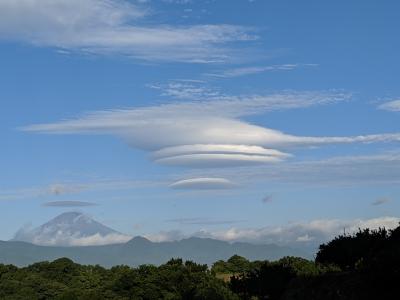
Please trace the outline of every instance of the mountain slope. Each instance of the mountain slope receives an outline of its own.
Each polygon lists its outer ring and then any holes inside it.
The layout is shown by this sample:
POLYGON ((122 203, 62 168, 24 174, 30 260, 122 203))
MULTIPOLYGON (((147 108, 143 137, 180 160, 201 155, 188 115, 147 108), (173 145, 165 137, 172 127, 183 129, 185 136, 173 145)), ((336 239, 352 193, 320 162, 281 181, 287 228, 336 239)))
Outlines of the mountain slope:
POLYGON ((218 260, 223 259, 225 260, 235 254, 240 255, 252 260, 274 260, 286 256, 298 256, 310 258, 310 255, 299 250, 275 245, 256 245, 245 243, 230 243, 218 240, 198 238, 191 238, 178 241, 154 243, 142 237, 135 237, 127 243, 110 245, 78 247, 58 247, 40 246, 27 243, 14 241, 0 242, 0 263, 24 266, 35 262, 47 260, 53 260, 62 257, 67 257, 81 264, 98 264, 107 267, 123 264, 134 266, 142 264, 153 264, 158 265, 166 262, 171 258, 181 258, 185 260, 191 260, 201 263, 211 264, 218 260))
POLYGON ((97 245, 101 245, 113 243, 122 243, 128 241, 130 237, 122 234, 96 221, 84 214, 76 212, 67 212, 58 216, 46 223, 34 229, 20 229, 16 234, 13 241, 23 241, 38 245, 59 246, 74 246, 97 245))

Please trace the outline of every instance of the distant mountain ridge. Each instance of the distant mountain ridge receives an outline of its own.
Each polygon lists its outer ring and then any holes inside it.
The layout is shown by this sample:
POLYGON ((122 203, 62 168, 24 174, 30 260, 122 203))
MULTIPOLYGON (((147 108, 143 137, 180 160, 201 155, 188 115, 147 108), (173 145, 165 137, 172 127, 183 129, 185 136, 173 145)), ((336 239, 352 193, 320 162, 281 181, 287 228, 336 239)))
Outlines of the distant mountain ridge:
POLYGON ((201 263, 211 264, 220 259, 225 260, 235 254, 243 256, 251 260, 275 260, 285 256, 299 256, 307 258, 312 256, 302 250, 284 246, 280 246, 273 244, 263 245, 238 242, 232 243, 214 239, 193 237, 177 241, 159 242, 153 242, 141 236, 131 237, 118 232, 94 220, 89 216, 76 212, 68 212, 60 215, 46 223, 34 229, 20 229, 12 241, 0 241, 0 263, 24 266, 39 261, 52 260, 62 257, 66 257, 82 264, 97 264, 107 267, 123 264, 133 266, 144 264, 153 264, 158 265, 164 263, 172 258, 181 258, 185 260, 191 260, 201 263))
POLYGON ((276 260, 285 256, 298 256, 307 258, 311 258, 310 254, 297 249, 270 244, 268 245, 255 245, 247 243, 230 243, 218 240, 192 237, 178 241, 164 242, 152 242, 142 237, 135 237, 126 243, 100 246, 68 247, 44 246, 34 245, 29 243, 16 241, 0 241, 0 263, 5 264, 13 264, 19 266, 24 266, 41 261, 51 261, 61 257, 67 257, 80 264, 98 264, 107 267, 124 264, 124 265, 135 266, 143 264, 150 264, 159 265, 166 262, 172 258, 181 258, 185 260, 192 260, 200 263, 211 264, 221 259, 225 260, 235 254, 243 256, 251 260, 276 260))

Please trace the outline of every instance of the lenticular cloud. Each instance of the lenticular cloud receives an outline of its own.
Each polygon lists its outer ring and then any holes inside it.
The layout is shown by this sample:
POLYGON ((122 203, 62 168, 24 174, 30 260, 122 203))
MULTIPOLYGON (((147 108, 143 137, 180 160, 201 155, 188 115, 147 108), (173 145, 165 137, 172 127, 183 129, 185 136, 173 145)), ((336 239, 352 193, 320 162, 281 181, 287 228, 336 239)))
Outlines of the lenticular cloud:
POLYGON ((267 163, 278 162, 290 156, 290 155, 277 150, 263 148, 259 146, 233 145, 198 144, 193 145, 186 145, 171 147, 167 147, 152 153, 152 158, 158 163, 168 165, 173 165, 203 167, 215 167, 267 163))
POLYGON ((171 188, 176 189, 185 189, 206 190, 229 189, 234 188, 236 185, 227 179, 223 178, 190 178, 192 179, 188 179, 177 181, 170 185, 171 188))
MULTIPOLYGON (((27 131, 58 134, 72 134, 76 133, 95 134, 112 134, 121 137, 132 147, 148 151, 152 160, 157 163, 166 165, 190 167, 224 167, 274 163, 288 159, 293 156, 287 152, 291 149, 308 146, 317 146, 333 144, 388 142, 400 141, 400 133, 386 134, 364 135, 344 137, 319 137, 295 136, 276 130, 254 125, 239 119, 240 116, 254 113, 254 106, 259 107, 259 112, 268 111, 272 104, 275 109, 279 95, 265 96, 263 101, 258 100, 212 101, 174 103, 156 106, 122 110, 94 112, 80 118, 56 123, 32 125, 23 129, 27 131)), ((304 104, 309 106, 311 100, 320 105, 315 94, 297 95, 304 104)), ((295 101, 286 95, 281 95, 281 105, 284 110, 287 101, 295 101)), ((320 98, 333 98, 321 93, 320 98)))

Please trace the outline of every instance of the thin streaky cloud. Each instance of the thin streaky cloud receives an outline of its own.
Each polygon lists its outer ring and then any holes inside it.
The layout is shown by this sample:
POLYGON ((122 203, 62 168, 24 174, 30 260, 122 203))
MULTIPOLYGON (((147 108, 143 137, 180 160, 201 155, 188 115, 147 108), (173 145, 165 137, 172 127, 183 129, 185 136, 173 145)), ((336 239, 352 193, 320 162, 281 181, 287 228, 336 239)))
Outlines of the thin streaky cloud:
POLYGON ((268 72, 277 71, 289 71, 294 70, 299 68, 310 67, 315 67, 319 64, 299 64, 283 64, 279 65, 261 66, 252 66, 236 68, 229 69, 216 71, 214 72, 202 74, 206 76, 217 78, 231 78, 268 72))
POLYGON ((78 207, 86 207, 95 206, 99 205, 97 203, 80 201, 53 201, 51 202, 46 202, 42 204, 42 206, 47 207, 63 207, 67 208, 78 207))
POLYGON ((229 49, 227 43, 251 41, 258 38, 246 27, 225 24, 217 25, 203 25, 181 26, 163 25, 143 26, 141 20, 152 18, 151 10, 146 4, 136 5, 129 1, 113 0, 2 0, 0 4, 0 39, 25 42, 37 46, 58 48, 62 50, 75 51, 100 55, 121 55, 133 58, 154 61, 170 61, 200 63, 228 62, 239 57, 236 53, 238 49, 229 49))
POLYGON ((394 100, 386 102, 378 106, 379 109, 384 110, 397 112, 400 111, 400 99, 398 100, 394 100))

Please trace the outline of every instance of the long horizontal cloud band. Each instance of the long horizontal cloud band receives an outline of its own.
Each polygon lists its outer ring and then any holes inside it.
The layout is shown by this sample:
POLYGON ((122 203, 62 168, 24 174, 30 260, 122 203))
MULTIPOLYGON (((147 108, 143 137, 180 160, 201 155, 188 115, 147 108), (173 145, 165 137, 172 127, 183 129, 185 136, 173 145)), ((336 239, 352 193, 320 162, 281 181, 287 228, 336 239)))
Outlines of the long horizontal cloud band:
POLYGON ((227 43, 253 40, 258 38, 251 33, 249 28, 227 24, 180 26, 157 24, 150 26, 142 25, 144 20, 151 14, 147 4, 135 5, 132 1, 114 0, 1 0, 0 5, 0 39, 23 41, 37 46, 56 47, 71 51, 99 54, 117 54, 147 60, 193 62, 197 63, 226 62, 240 55, 234 55, 234 51, 228 47, 227 43))
POLYGON ((264 163, 279 162, 291 155, 272 149, 267 149, 257 146, 235 145, 211 145, 213 144, 203 145, 199 144, 197 145, 188 145, 169 147, 153 152, 152 157, 155 162, 168 165, 174 165, 204 167, 218 167, 240 165, 244 165, 264 163))
POLYGON ((317 98, 316 93, 295 93, 290 96, 286 94, 251 98, 246 100, 221 101, 210 101, 175 103, 151 107, 110 111, 93 112, 78 119, 63 121, 58 123, 33 125, 24 128, 24 130, 46 133, 64 134, 71 133, 112 134, 123 138, 133 147, 150 151, 152 159, 156 162, 164 164, 197 167, 249 165, 281 161, 292 156, 280 150, 296 147, 314 146, 336 144, 387 142, 400 142, 400 134, 396 133, 337 137, 319 137, 297 136, 284 133, 280 131, 251 124, 238 119, 239 116, 256 113, 253 108, 257 107, 259 113, 273 109, 278 109, 277 102, 281 98, 281 109, 285 109, 288 100, 291 104, 296 98, 307 107, 312 103, 317 105, 325 102, 320 99, 325 99, 329 102, 341 97, 341 95, 322 93, 317 98))
POLYGON ((236 187, 236 185, 227 179, 223 178, 190 178, 192 179, 187 179, 178 181, 171 184, 170 187, 174 189, 203 190, 229 189, 236 187))

